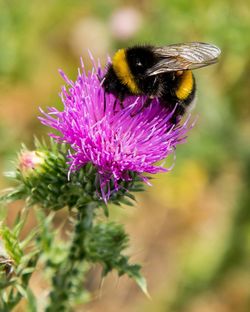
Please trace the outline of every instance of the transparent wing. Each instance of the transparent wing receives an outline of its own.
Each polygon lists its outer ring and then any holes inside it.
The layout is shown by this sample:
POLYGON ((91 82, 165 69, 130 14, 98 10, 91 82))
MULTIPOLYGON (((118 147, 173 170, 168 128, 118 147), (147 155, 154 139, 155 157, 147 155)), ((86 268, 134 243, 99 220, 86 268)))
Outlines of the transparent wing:
POLYGON ((191 42, 189 43, 183 43, 170 45, 162 47, 157 47, 153 48, 154 54, 158 57, 159 61, 147 71, 147 75, 156 75, 162 73, 181 70, 191 69, 195 69, 210 65, 216 63, 221 52, 219 48, 213 45, 205 43, 197 42, 191 42))

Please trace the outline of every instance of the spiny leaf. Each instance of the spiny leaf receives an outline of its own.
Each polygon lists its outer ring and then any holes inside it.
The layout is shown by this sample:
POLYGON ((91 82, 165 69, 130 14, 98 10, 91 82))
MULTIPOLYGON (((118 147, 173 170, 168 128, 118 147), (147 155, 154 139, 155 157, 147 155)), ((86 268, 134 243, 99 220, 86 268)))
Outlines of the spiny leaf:
POLYGON ((21 285, 20 284, 16 284, 15 286, 19 292, 22 296, 22 297, 26 298, 27 296, 27 292, 25 288, 21 285))
POLYGON ((148 292, 147 287, 147 283, 145 278, 139 274, 138 275, 132 276, 131 277, 137 284, 146 296, 150 299, 151 299, 151 297, 148 292))
POLYGON ((16 235, 12 232, 11 231, 7 226, 3 225, 2 226, 0 230, 0 234, 2 237, 4 244, 4 246, 11 259, 13 259, 17 265, 19 264, 23 255, 23 252, 19 245, 18 239, 16 235))

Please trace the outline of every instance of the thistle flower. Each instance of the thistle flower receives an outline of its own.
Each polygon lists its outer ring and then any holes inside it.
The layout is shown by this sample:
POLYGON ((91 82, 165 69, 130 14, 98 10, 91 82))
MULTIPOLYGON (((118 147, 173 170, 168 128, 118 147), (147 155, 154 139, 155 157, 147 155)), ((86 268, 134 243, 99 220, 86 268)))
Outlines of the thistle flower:
POLYGON ((105 75, 99 63, 95 65, 93 60, 94 67, 92 72, 86 73, 82 62, 75 82, 71 81, 61 70, 60 72, 68 87, 63 86, 60 96, 65 109, 61 111, 53 107, 48 107, 48 113, 41 111, 45 117, 39 117, 42 123, 59 131, 60 135, 50 134, 56 140, 68 143, 71 148, 68 154, 70 167, 69 173, 91 163, 96 167, 102 198, 107 201, 112 191, 119 189, 119 182, 131 179, 129 172, 133 172, 139 175, 142 180, 149 183, 144 173, 152 174, 168 171, 172 168, 166 168, 161 164, 155 164, 173 153, 177 145, 183 142, 190 127, 187 120, 182 124, 173 124, 171 120, 173 112, 162 106, 157 99, 153 100, 150 106, 141 109, 146 97, 130 97, 125 100, 123 110, 113 94, 105 94, 99 78, 105 75), (114 184, 114 190, 109 189, 114 184))

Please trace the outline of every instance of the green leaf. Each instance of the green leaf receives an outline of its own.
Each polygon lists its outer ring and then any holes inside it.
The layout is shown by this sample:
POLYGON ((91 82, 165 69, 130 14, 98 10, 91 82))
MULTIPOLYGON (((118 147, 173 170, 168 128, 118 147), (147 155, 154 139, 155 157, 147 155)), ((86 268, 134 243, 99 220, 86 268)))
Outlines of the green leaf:
POLYGON ((120 200, 121 202, 122 203, 128 206, 133 206, 134 205, 133 202, 132 202, 126 198, 124 197, 120 200))
POLYGON ((14 171, 8 171, 3 173, 5 177, 13 179, 17 178, 16 177, 16 172, 14 171))
POLYGON ((27 312, 37 312, 37 303, 35 295, 33 293, 29 287, 27 290, 27 301, 28 305, 27 308, 27 312))
POLYGON ((135 276, 131 276, 131 278, 135 281, 142 291, 147 297, 149 299, 151 299, 151 297, 148 292, 147 287, 147 283, 146 279, 141 275, 139 274, 135 276))
POLYGON ((13 281, 0 281, 0 290, 3 289, 4 289, 12 285, 13 285, 13 281))
POLYGON ((19 292, 22 296, 22 297, 27 298, 27 292, 24 288, 24 286, 23 288, 20 284, 16 284, 15 286, 19 292))
POLYGON ((23 249, 32 241, 33 241, 38 234, 38 228, 34 228, 34 229, 30 231, 29 235, 22 241, 20 243, 20 248, 23 249))
POLYGON ((33 273, 35 269, 35 267, 29 267, 22 270, 22 275, 33 273))
POLYGON ((0 234, 2 237, 4 243, 4 247, 5 247, 7 252, 11 258, 12 259, 14 260, 16 264, 19 264, 23 255, 23 252, 19 245, 18 238, 14 234, 7 226, 3 225, 2 225, 0 230, 0 234))

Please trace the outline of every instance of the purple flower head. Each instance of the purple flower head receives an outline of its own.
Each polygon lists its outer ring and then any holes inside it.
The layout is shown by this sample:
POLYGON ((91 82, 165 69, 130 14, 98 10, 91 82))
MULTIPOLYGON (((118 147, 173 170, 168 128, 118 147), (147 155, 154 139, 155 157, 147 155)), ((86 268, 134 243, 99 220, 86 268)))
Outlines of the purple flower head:
POLYGON ((105 94, 99 78, 105 76, 99 63, 91 72, 86 73, 82 62, 76 82, 70 81, 64 73, 60 72, 68 87, 63 87, 60 96, 64 106, 64 110, 60 111, 53 107, 48 108, 48 113, 42 112, 45 117, 39 117, 42 123, 59 131, 61 135, 49 134, 53 137, 70 145, 71 149, 68 156, 70 164, 69 172, 76 170, 90 162, 95 166, 98 173, 103 200, 107 201, 111 191, 106 191, 112 183, 117 191, 119 187, 119 181, 126 181, 130 179, 128 172, 136 172, 145 182, 149 182, 143 173, 153 174, 170 170, 165 168, 161 165, 155 163, 166 158, 170 154, 174 152, 176 145, 183 142, 190 127, 187 120, 182 124, 173 124, 171 120, 173 113, 161 105, 155 98, 150 105, 142 109, 145 100, 144 96, 125 98, 123 110, 119 102, 115 104, 116 98, 110 94, 105 94))

